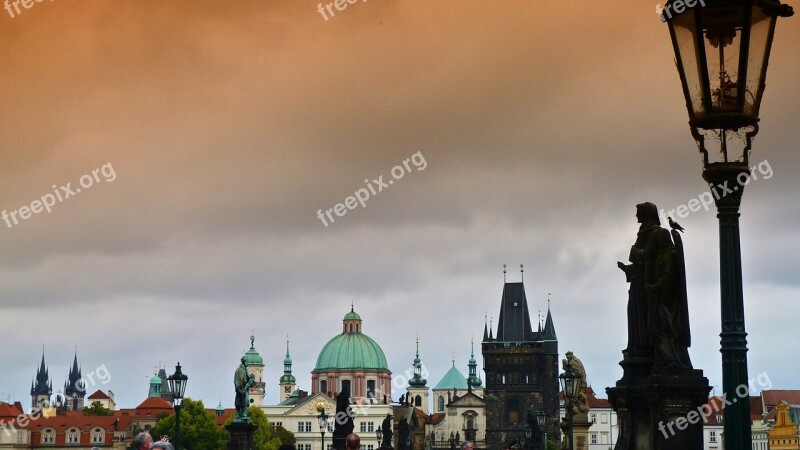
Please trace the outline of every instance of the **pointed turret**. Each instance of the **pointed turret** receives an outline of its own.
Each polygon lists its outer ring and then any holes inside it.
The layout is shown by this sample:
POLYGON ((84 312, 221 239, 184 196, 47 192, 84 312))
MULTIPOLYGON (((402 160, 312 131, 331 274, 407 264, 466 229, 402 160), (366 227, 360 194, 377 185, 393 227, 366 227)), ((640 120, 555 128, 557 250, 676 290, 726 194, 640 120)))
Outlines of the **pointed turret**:
POLYGON ((533 334, 524 286, 523 282, 506 282, 503 289, 500 315, 498 321, 497 340, 504 342, 521 342, 528 341, 533 339, 533 334))
POLYGON ((35 380, 32 384, 31 392, 33 408, 40 408, 49 405, 51 394, 52 396, 52 382, 49 376, 49 371, 45 361, 44 348, 43 351, 41 362, 36 374, 35 380))
POLYGON ((472 339, 471 346, 471 353, 470 358, 468 363, 469 371, 468 382, 468 386, 470 390, 478 388, 482 386, 482 381, 477 374, 477 363, 474 356, 474 339, 472 339))
POLYGON ((418 387, 422 387, 426 386, 427 380, 422 377, 422 363, 419 357, 419 339, 417 336, 416 345, 416 356, 413 362, 413 368, 414 374, 412 378, 409 382, 410 386, 418 387))
POLYGON ((280 397, 281 401, 286 400, 292 393, 296 384, 296 379, 292 373, 292 359, 290 355, 289 344, 289 337, 287 334, 286 341, 286 354, 283 362, 284 366, 284 374, 281 376, 279 384, 281 387, 280 397))
POLYGON ((66 397, 66 402, 65 406, 66 410, 78 410, 84 407, 85 387, 82 377, 82 372, 77 361, 77 348, 74 355, 73 363, 64 386, 64 393, 66 397))
POLYGON ((557 339, 555 328, 550 309, 548 304, 548 310, 543 331, 543 340, 548 341, 553 340, 551 341, 556 341, 557 339))

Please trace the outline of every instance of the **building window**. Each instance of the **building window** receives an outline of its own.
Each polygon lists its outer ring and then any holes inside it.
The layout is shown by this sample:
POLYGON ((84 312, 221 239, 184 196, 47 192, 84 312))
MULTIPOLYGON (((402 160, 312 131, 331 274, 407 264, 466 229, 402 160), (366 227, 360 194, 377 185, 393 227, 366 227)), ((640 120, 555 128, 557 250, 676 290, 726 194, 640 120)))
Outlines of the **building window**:
POLYGON ((104 443, 105 439, 105 434, 102 429, 99 428, 94 430, 91 437, 91 443, 104 443))
POLYGON ((55 440, 55 435, 51 433, 53 432, 47 432, 43 434, 42 433, 41 442, 41 443, 45 444, 46 443, 52 444, 55 440))
POLYGON ((374 450, 374 445, 369 444, 362 447, 366 448, 364 449, 367 450, 374 450))
POLYGON ((342 380, 341 383, 341 388, 340 392, 348 392, 351 397, 353 396, 353 392, 351 390, 351 381, 349 380, 342 380))
POLYGON ((608 415, 603 413, 603 414, 600 415, 601 423, 604 424, 608 423, 608 415))
POLYGON ((272 422, 273 427, 275 428, 279 427, 282 427, 282 422, 278 421, 274 421, 276 422, 272 422))
POLYGON ((335 420, 329 420, 327 424, 327 431, 332 433, 333 431, 334 433, 335 424, 335 420))
POLYGON ((25 443, 25 434, 23 433, 18 433, 17 436, 17 443, 25 443))
POLYGON ((326 394, 328 393, 327 384, 327 380, 320 380, 320 392, 324 394, 326 394))
POLYGON ((311 422, 309 421, 302 421, 298 422, 298 429, 297 427, 298 432, 311 432, 311 422))
POLYGON ((72 431, 70 431, 66 436, 66 443, 79 443, 79 436, 76 432, 72 431))
POLYGON ((438 399, 438 410, 439 412, 443 412, 445 403, 444 402, 444 398, 443 396, 439 396, 438 399))
POLYGON ((597 434, 598 433, 591 433, 590 436, 590 444, 596 444, 598 443, 597 434))
POLYGON ((374 398, 375 396, 376 383, 375 380, 367 380, 367 397, 370 398, 374 398))
POLYGON ((716 443, 716 431, 710 430, 709 433, 709 442, 712 443, 716 443))
POLYGON ((597 420, 596 413, 590 413, 590 422, 593 424, 597 423, 597 420))
POLYGON ((417 395, 414 400, 414 406, 418 407, 422 407, 422 399, 420 395, 417 395))

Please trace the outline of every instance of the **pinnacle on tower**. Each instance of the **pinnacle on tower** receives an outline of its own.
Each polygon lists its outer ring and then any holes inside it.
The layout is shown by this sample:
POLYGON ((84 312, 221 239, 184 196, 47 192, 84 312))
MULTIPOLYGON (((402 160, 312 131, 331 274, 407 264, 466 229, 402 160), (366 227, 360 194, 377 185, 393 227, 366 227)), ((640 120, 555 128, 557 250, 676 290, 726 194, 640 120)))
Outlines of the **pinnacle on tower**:
POLYGON ((422 363, 419 357, 419 338, 417 335, 416 342, 416 355, 413 364, 413 368, 414 374, 411 380, 409 380, 409 385, 413 387, 426 387, 427 380, 422 377, 422 363))

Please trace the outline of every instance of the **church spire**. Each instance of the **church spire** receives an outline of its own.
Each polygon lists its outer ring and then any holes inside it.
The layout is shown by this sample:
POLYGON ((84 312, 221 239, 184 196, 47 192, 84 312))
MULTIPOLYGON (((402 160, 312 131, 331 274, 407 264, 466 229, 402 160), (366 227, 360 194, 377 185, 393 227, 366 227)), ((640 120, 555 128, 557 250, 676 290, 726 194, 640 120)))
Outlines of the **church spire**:
POLYGON ((411 380, 409 380, 409 385, 413 387, 422 387, 426 386, 427 380, 422 377, 422 362, 419 356, 419 335, 417 335, 416 342, 416 354, 415 358, 413 362, 413 372, 414 374, 411 380))
POLYGON ((292 360, 290 355, 289 342, 289 336, 287 333, 286 340, 286 354, 283 362, 284 364, 284 375, 280 379, 280 385, 295 385, 296 379, 292 373, 292 360))
POLYGON ((486 313, 485 315, 485 320, 483 336, 483 342, 484 342, 488 341, 489 337, 488 336, 488 318, 486 313))
POLYGON ((469 369, 468 384, 468 388, 471 392, 471 389, 480 387, 482 383, 481 379, 477 376, 477 363, 474 356, 474 337, 471 340, 471 353, 470 358, 468 364, 469 369))
POLYGON ((548 293, 548 308, 543 333, 544 331, 543 340, 557 341, 556 331, 555 330, 553 321, 550 309, 550 293, 548 293))

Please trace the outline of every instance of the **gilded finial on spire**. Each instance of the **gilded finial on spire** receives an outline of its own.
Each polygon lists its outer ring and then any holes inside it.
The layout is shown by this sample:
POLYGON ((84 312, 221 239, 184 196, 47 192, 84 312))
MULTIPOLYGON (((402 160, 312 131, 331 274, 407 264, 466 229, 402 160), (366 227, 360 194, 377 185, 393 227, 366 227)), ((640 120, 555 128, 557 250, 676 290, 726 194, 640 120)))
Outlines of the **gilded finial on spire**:
POLYGON ((454 367, 455 363, 455 351, 453 351, 452 354, 451 360, 453 364, 454 367))

